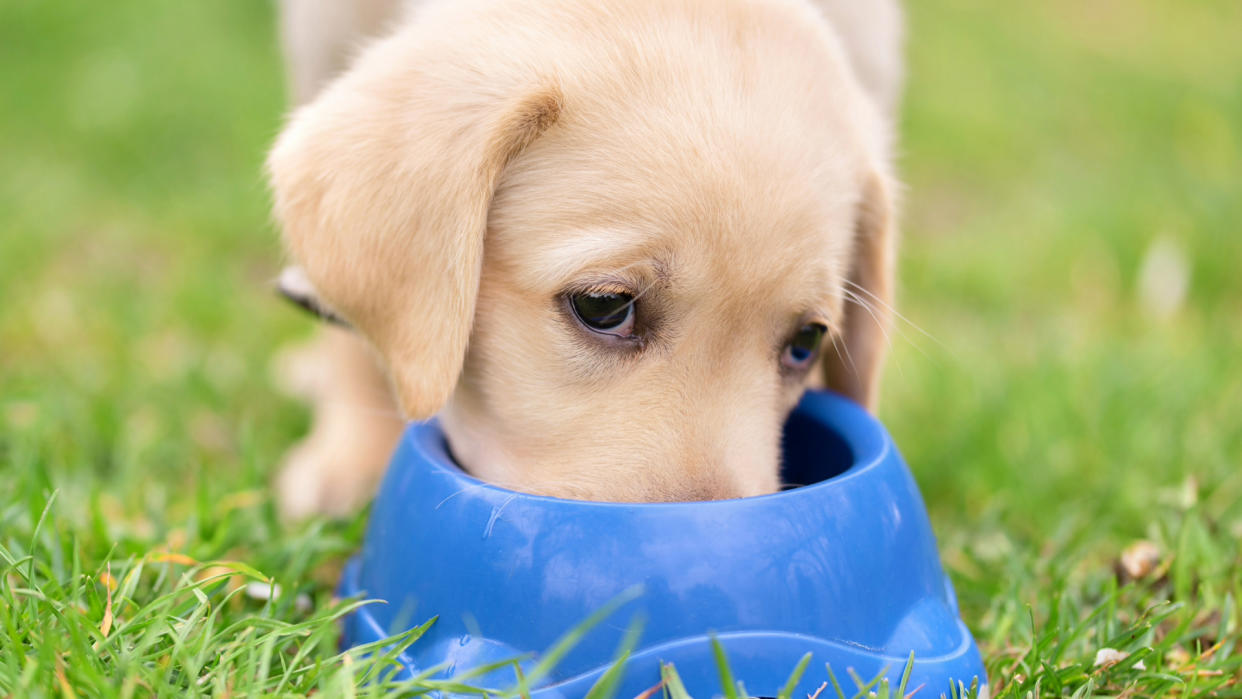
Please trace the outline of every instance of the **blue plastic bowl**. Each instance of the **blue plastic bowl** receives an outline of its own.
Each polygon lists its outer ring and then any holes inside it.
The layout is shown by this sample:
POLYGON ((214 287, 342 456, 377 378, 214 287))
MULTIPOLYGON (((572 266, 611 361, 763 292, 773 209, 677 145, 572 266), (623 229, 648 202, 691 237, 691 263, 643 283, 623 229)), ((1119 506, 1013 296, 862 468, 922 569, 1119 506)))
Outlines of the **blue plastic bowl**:
MULTIPOLYGON (((641 639, 626 664, 617 699, 627 699, 659 683, 661 662, 673 662, 692 696, 704 698, 722 693, 711 640, 717 638, 726 651, 733 673, 753 696, 774 697, 804 653, 814 656, 794 696, 806 696, 828 679, 827 663, 846 687, 853 687, 847 668, 866 680, 885 672, 895 689, 913 651, 907 691, 923 686, 920 696, 934 697, 987 678, 974 639, 959 617, 954 591, 941 566, 927 514, 914 480, 882 425, 854 403, 828 393, 808 393, 785 427, 785 482, 811 484, 774 494, 724 501, 652 504, 620 504, 564 500, 509 491, 474 479, 455 466, 435 421, 411 425, 400 443, 374 507, 363 549, 346 569, 340 594, 385 600, 359 609, 345 621, 344 646, 374 642, 438 615, 438 622, 400 658, 408 674, 443 665, 441 676, 450 677, 486 663, 520 657, 525 669, 567 631, 637 584, 643 591, 594 628, 535 687, 535 699, 580 699, 611 664, 633 618, 643 619, 641 639)), ((511 668, 471 682, 510 688, 516 677, 511 668)))

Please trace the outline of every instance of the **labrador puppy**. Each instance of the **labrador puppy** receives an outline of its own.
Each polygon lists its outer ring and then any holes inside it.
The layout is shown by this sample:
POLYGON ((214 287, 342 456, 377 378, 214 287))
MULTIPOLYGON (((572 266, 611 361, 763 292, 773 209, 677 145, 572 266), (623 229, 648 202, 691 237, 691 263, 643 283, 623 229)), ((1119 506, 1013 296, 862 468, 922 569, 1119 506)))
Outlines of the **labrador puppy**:
POLYGON ((371 496, 403 421, 439 415, 452 452, 464 469, 482 479, 525 492, 608 501, 679 501, 750 496, 779 490, 781 424, 808 385, 820 383, 874 407, 891 305, 894 247, 891 153, 900 75, 901 20, 895 0, 429 0, 400 8, 392 1, 286 0, 283 25, 298 107, 267 159, 278 222, 298 271, 292 292, 348 323, 283 361, 287 383, 318 406, 310 437, 289 456, 277 486, 285 514, 346 513, 371 496), (349 48, 367 34, 381 34, 352 59, 349 48))

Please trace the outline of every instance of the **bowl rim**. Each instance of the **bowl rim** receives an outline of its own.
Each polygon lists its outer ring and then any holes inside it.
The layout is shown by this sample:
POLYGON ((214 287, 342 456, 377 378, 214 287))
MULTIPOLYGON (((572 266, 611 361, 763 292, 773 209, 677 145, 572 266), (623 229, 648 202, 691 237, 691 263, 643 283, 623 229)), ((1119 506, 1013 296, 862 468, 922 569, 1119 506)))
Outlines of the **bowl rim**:
POLYGON ((891 437, 878 419, 852 400, 828 391, 807 390, 791 414, 802 413, 834 432, 850 449, 854 461, 844 471, 814 483, 767 494, 707 501, 627 502, 580 500, 516 491, 484 481, 466 472, 455 462, 437 418, 410 424, 402 436, 398 456, 409 447, 413 449, 415 458, 397 456, 404 462, 422 461, 426 466, 429 475, 443 476, 462 482, 463 486, 438 504, 436 509, 460 495, 481 490, 507 497, 506 506, 518 500, 545 507, 649 511, 666 511, 682 509, 733 508, 805 499, 865 475, 887 460, 894 447, 891 437))

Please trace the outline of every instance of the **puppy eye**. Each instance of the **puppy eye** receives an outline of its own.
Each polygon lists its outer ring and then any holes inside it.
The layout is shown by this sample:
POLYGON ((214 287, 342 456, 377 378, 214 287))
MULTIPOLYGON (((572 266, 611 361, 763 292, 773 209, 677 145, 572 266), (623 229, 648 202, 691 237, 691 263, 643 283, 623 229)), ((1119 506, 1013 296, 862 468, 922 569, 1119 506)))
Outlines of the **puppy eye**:
POLYGON ((816 323, 809 323, 799 329, 784 348, 781 359, 782 365, 789 369, 800 370, 807 368, 816 358, 822 340, 827 331, 826 326, 816 323))
POLYGON ((570 305, 577 319, 589 329, 595 332, 625 337, 633 333, 635 310, 634 296, 624 293, 573 293, 569 298, 570 305))

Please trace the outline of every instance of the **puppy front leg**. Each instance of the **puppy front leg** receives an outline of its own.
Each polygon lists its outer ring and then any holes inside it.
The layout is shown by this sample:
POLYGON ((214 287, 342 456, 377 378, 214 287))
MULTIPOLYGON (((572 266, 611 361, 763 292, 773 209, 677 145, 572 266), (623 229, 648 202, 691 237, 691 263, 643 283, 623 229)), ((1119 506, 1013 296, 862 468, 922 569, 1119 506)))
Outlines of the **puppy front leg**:
MULTIPOLYGON (((324 327, 310 343, 284 351, 275 363, 278 378, 288 392, 312 403, 313 420, 310 434, 286 453, 276 484, 278 504, 285 519, 298 519, 314 514, 343 516, 361 507, 373 494, 402 429, 403 424, 383 373, 363 342, 351 332, 335 327, 324 327)), ((293 103, 300 105, 309 102, 328 81, 345 69, 358 47, 368 38, 380 34, 386 24, 396 19, 409 0, 280 0, 280 29, 293 103)))
POLYGON ((277 380, 288 393, 310 401, 313 412, 310 434, 286 453, 276 483, 278 505, 283 518, 294 520, 317 514, 340 517, 359 510, 374 494, 404 425, 386 378, 369 348, 352 331, 326 325, 309 343, 283 351, 276 359, 277 380))

